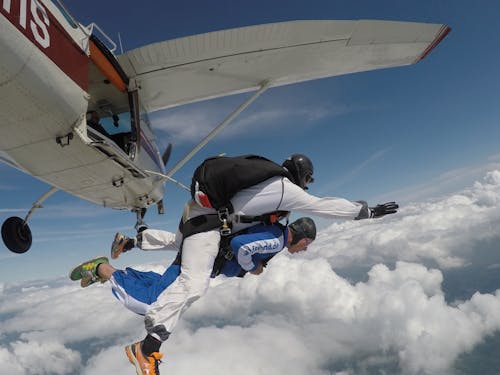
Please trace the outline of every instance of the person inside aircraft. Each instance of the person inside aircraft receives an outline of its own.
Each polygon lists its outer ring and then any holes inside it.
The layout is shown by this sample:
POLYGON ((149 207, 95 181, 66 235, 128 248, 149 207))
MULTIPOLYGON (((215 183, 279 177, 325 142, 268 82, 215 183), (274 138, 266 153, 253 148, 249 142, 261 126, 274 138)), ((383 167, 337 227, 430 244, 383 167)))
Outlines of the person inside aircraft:
POLYGON ((106 136, 109 137, 110 135, 101 124, 100 121, 100 117, 97 111, 93 110, 87 112, 87 125, 89 126, 101 134, 106 136))
MULTIPOLYGON (((87 125, 91 127, 98 132, 103 135, 112 140, 123 150, 128 153, 127 147, 129 142, 131 133, 130 132, 126 132, 111 134, 107 131, 101 123, 101 118, 98 112, 94 110, 87 112, 87 125)), ((115 128, 118 128, 120 125, 119 121, 120 121, 118 114, 114 114, 109 118, 104 119, 112 119, 112 123, 115 128)))

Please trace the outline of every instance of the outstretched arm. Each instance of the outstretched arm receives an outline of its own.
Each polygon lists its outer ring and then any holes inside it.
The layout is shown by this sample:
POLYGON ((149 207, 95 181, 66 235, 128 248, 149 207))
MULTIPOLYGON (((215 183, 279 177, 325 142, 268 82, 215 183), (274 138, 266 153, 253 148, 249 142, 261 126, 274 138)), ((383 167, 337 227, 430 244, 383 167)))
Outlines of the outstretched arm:
POLYGON ((379 217, 397 212, 398 205, 394 202, 390 202, 371 207, 364 201, 350 201, 342 198, 330 197, 317 197, 306 192, 285 178, 283 181, 283 198, 279 209, 286 211, 297 211, 327 218, 350 219, 358 220, 362 219, 379 217))

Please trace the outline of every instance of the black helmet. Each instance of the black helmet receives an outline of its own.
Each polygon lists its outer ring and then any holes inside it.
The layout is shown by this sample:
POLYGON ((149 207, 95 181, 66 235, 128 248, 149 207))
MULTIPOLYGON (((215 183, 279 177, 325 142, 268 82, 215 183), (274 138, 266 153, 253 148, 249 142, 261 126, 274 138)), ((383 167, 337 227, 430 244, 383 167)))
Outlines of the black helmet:
POLYGON ((282 166, 286 168, 292 175, 295 184, 299 186, 303 189, 307 189, 307 184, 315 181, 312 177, 314 170, 313 165, 310 159, 306 156, 302 154, 292 154, 288 159, 283 162, 282 166))
POLYGON ((295 244, 303 238, 307 238, 311 240, 315 240, 316 236, 316 227, 314 222, 311 218, 307 217, 303 217, 298 219, 292 223, 288 225, 288 227, 292 233, 293 238, 292 245, 295 244))

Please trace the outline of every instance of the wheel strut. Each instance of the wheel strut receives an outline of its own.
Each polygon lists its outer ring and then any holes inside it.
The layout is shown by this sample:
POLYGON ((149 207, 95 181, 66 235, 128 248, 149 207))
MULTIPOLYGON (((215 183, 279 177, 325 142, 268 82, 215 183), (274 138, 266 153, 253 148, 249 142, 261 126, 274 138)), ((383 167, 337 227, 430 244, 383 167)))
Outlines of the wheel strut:
POLYGON ((43 208, 44 207, 40 204, 44 201, 49 197, 55 193, 58 189, 54 187, 50 189, 45 193, 35 202, 33 204, 31 208, 26 216, 24 220, 25 225, 26 224, 28 220, 34 212, 35 210, 39 208, 43 208))
POLYGON ((1 231, 2 238, 7 248, 14 253, 25 253, 31 247, 32 241, 32 236, 31 231, 27 223, 28 220, 36 209, 44 207, 40 204, 59 189, 53 187, 40 197, 32 206, 24 220, 18 217, 11 217, 5 220, 2 226, 1 231))
POLYGON ((137 220, 135 226, 137 233, 139 233, 143 231, 149 227, 147 225, 143 220, 147 210, 146 208, 136 208, 131 211, 136 213, 137 220))

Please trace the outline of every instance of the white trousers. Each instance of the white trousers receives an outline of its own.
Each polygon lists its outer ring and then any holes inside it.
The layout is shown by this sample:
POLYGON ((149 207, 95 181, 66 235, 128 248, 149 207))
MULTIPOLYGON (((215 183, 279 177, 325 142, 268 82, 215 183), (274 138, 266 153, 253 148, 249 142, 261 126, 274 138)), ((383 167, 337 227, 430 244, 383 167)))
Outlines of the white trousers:
POLYGON ((214 262, 219 250, 220 234, 218 230, 211 230, 213 231, 204 232, 193 235, 185 239, 182 246, 182 254, 181 273, 173 283, 159 295, 157 301, 151 305, 149 309, 146 313, 145 320, 146 329, 150 335, 161 341, 165 341, 173 330, 177 323, 181 315, 191 304, 204 295, 209 286, 210 278, 214 262))
POLYGON ((138 245, 142 250, 172 250, 179 251, 182 239, 182 235, 179 231, 175 234, 171 232, 160 230, 151 229, 147 229, 142 231, 140 235, 141 239, 138 245))

